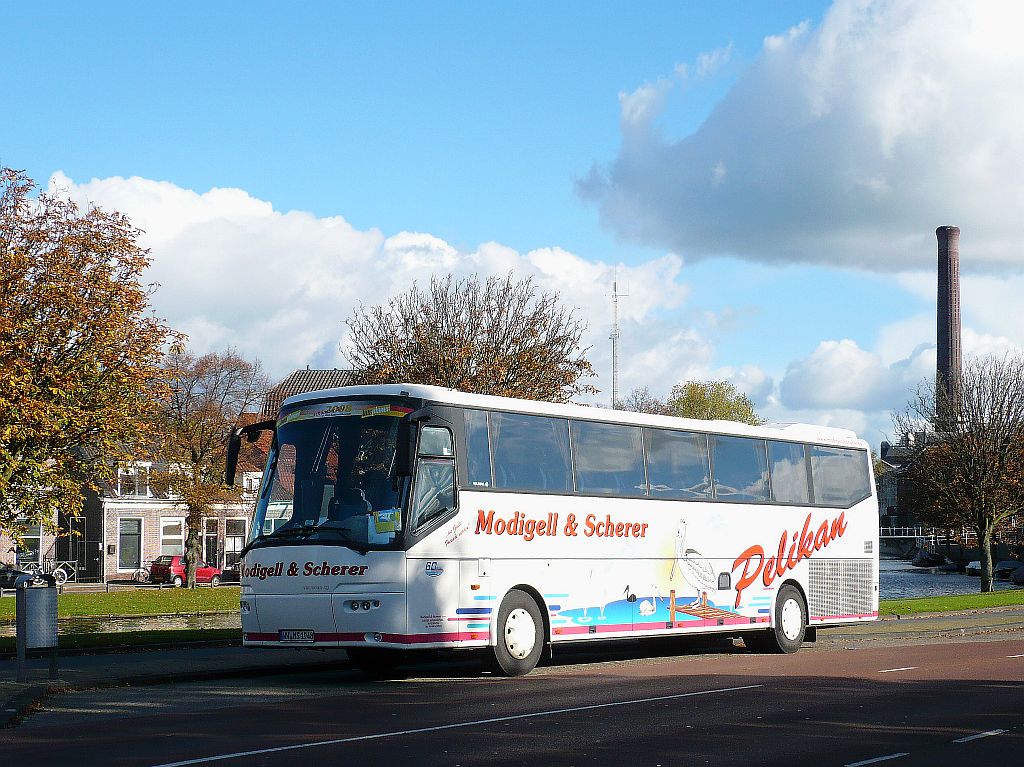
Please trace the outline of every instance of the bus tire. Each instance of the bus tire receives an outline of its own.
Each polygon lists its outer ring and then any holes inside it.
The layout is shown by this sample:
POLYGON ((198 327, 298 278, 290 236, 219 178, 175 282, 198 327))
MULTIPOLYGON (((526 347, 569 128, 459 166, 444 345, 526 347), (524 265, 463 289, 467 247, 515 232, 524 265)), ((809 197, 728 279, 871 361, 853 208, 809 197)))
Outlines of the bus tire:
POLYGON ((535 600, 523 591, 511 590, 502 601, 498 615, 496 644, 491 648, 492 656, 492 667, 498 673, 508 676, 518 676, 527 674, 535 668, 541 657, 545 643, 543 618, 535 600))
POLYGON ((376 678, 381 678, 393 674, 401 660, 400 652, 389 648, 369 647, 350 647, 344 649, 352 665, 367 675, 376 678))
POLYGON ((773 627, 756 638, 750 644, 755 648, 777 653, 794 653, 801 647, 807 628, 807 609, 800 591, 791 584, 781 586, 776 599, 773 627))

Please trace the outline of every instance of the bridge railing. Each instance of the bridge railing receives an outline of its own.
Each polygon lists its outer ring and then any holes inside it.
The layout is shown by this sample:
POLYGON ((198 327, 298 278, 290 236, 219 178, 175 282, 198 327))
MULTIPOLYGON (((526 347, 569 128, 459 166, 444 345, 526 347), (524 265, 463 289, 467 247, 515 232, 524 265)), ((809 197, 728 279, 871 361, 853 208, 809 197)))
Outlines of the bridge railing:
POLYGON ((976 539, 976 533, 968 528, 953 531, 942 529, 917 526, 915 527, 880 527, 879 532, 880 539, 920 539, 931 544, 952 542, 971 546, 976 539))

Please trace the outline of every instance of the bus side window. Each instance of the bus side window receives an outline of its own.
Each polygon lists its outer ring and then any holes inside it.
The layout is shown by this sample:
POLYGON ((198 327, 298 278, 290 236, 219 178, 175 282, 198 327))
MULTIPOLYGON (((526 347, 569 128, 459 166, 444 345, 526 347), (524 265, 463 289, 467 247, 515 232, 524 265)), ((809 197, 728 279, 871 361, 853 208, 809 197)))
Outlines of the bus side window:
POLYGON ((775 441, 768 441, 772 495, 774 501, 786 503, 810 503, 809 489, 810 485, 804 444, 775 441))
POLYGON ((767 451, 765 440, 743 437, 717 435, 712 437, 714 498, 721 500, 744 501, 769 501, 767 451))
POLYGON ((490 432, 497 488, 525 491, 573 492, 574 488, 572 469, 570 462, 569 431, 567 419, 554 417, 492 412, 490 423, 490 432))
POLYGON ((467 477, 470 486, 488 488, 492 486, 491 465, 491 460, 488 435, 487 416, 486 411, 470 410, 464 410, 464 417, 466 437, 467 477))
POLYGON ((711 497, 711 475, 707 435, 700 433, 679 432, 660 429, 644 429, 646 445, 647 469, 651 497, 667 499, 698 499, 711 497))
POLYGON ((432 519, 454 508, 454 464, 451 460, 421 459, 418 464, 415 480, 415 500, 412 517, 412 526, 414 530, 421 527, 432 519))
POLYGON ((848 507, 870 495, 870 481, 867 473, 869 465, 865 451, 819 446, 811 446, 811 463, 815 502, 824 505, 848 507))
POLYGON ((452 437, 451 433, 447 428, 434 426, 425 426, 422 430, 420 441, 419 454, 422 455, 450 457, 454 456, 452 437))
POLYGON ((413 529, 419 528, 431 520, 455 508, 454 479, 454 455, 452 435, 447 428, 435 426, 424 426, 420 434, 419 452, 420 458, 418 462, 415 480, 415 500, 411 517, 413 529))

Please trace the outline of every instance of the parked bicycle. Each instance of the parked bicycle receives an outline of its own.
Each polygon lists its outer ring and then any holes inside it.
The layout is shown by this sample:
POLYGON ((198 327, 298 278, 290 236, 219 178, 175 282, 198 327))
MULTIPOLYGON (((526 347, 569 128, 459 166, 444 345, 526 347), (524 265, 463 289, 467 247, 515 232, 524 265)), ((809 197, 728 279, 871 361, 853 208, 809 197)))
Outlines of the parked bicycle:
POLYGON ((18 565, 18 569, 22 572, 32 576, 33 577, 32 584, 34 587, 44 583, 42 576, 44 573, 43 569, 37 562, 30 562, 24 564, 18 565))
POLYGON ((41 580, 38 576, 44 574, 53 575, 57 587, 62 586, 69 580, 77 580, 77 568, 76 563, 68 561, 61 561, 50 559, 44 559, 43 564, 33 563, 28 563, 21 568, 26 571, 32 573, 37 576, 36 580, 41 580))
POLYGON ((141 584, 149 583, 151 579, 151 575, 150 570, 146 567, 140 567, 132 574, 132 580, 137 583, 143 583, 141 584))

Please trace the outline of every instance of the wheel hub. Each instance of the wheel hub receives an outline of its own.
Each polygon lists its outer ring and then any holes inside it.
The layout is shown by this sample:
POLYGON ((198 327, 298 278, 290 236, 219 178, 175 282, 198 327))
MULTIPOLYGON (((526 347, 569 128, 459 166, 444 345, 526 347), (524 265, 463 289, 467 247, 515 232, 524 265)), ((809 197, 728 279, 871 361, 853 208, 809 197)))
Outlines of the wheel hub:
POLYGON ((506 619, 504 630, 504 640, 506 649, 511 656, 520 660, 530 655, 534 648, 536 641, 536 624, 528 611, 522 608, 516 608, 509 613, 506 619))
POLYGON ((800 633, 803 621, 801 608, 798 602, 794 599, 787 599, 782 606, 781 615, 781 628, 786 638, 792 641, 797 639, 800 633))

